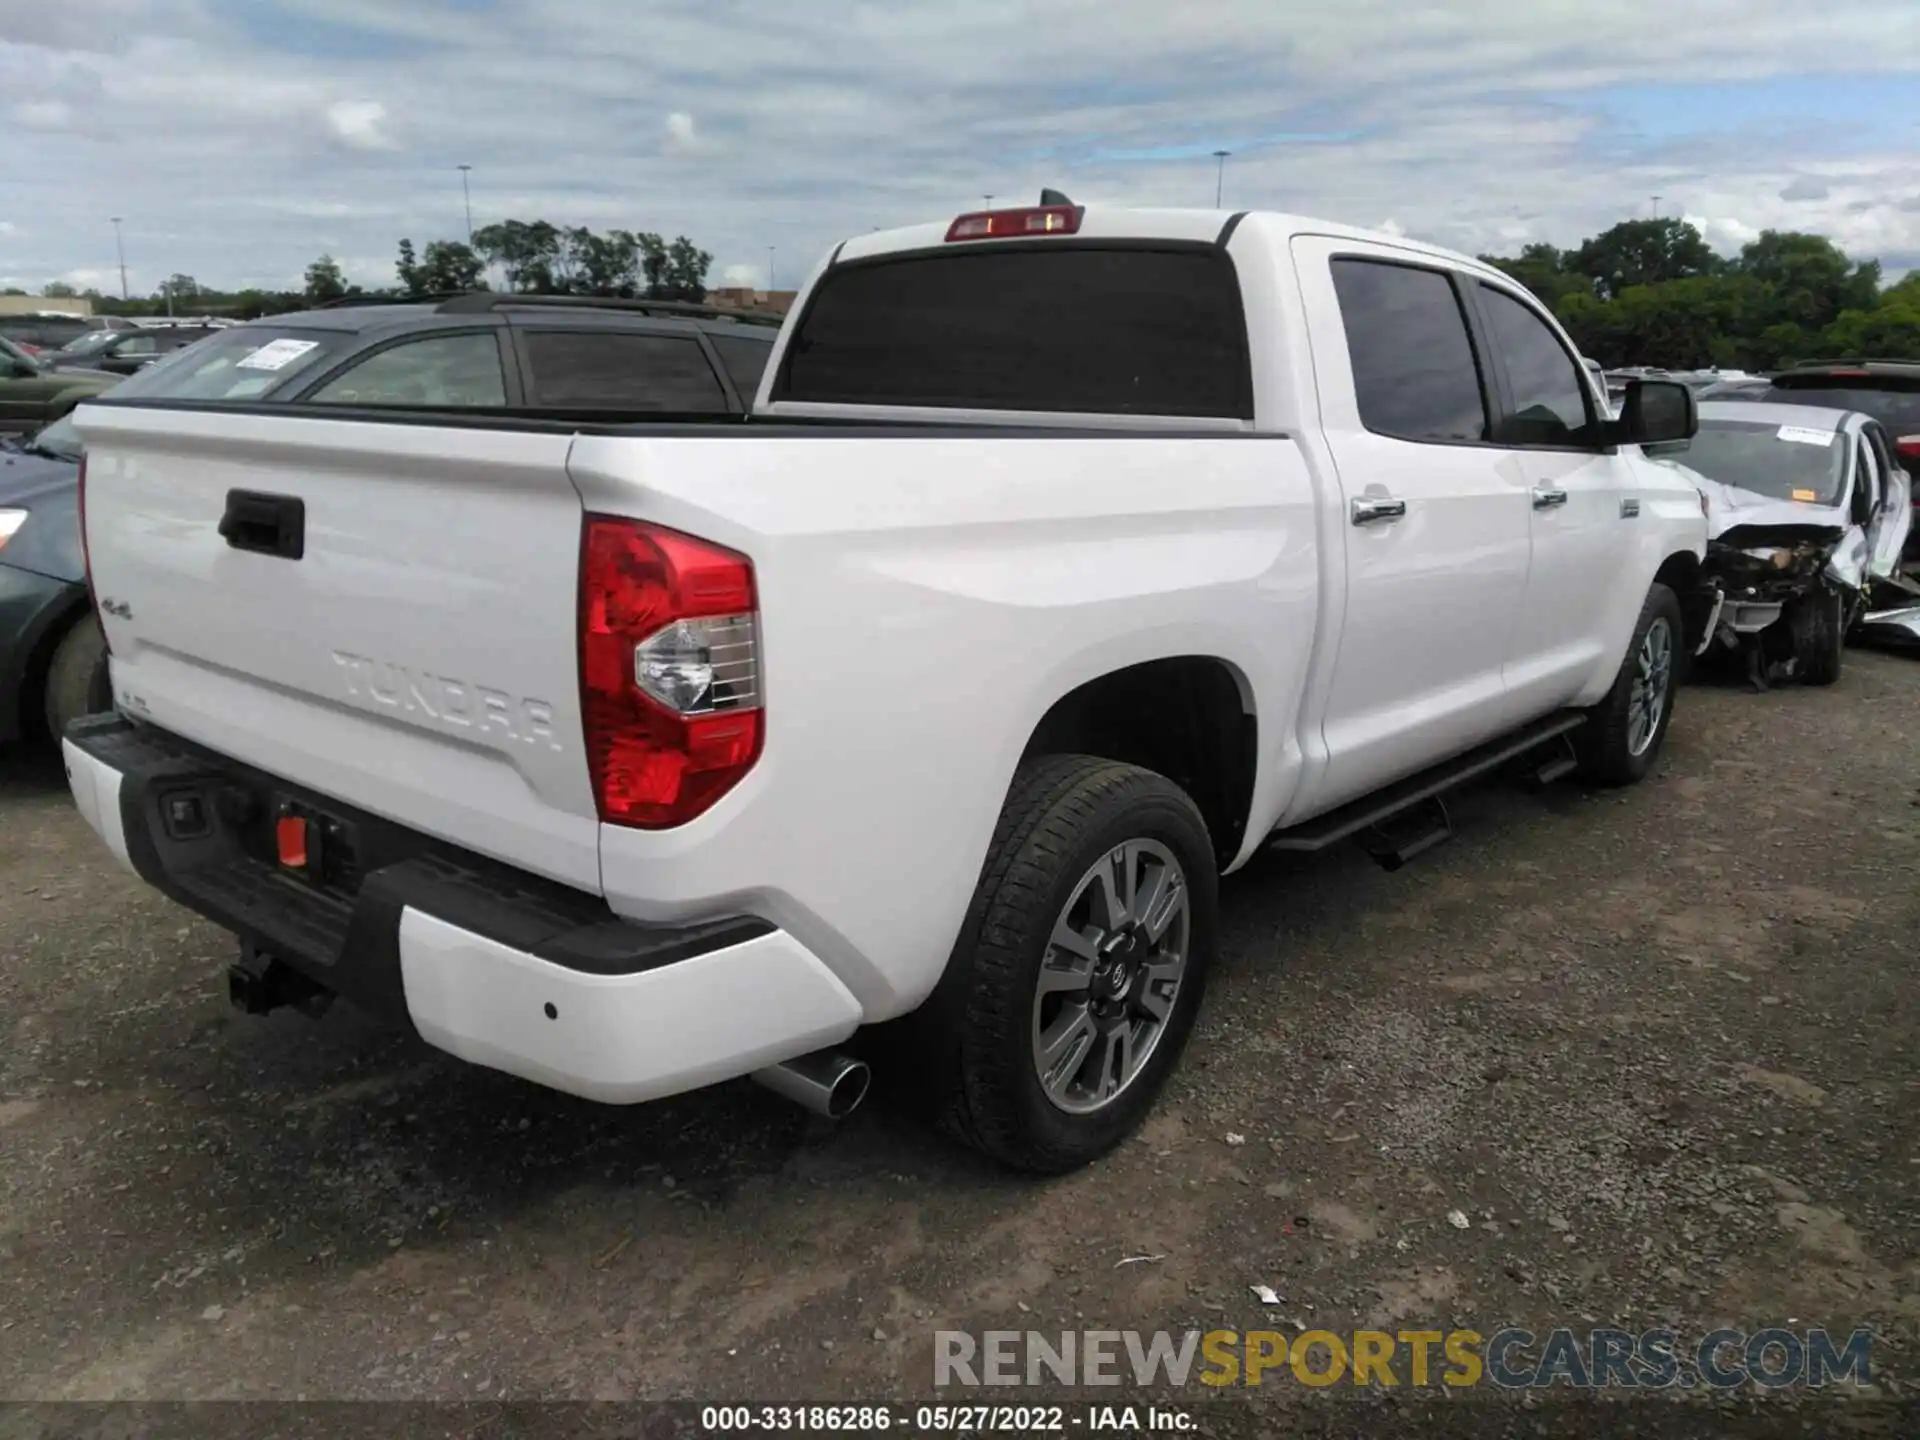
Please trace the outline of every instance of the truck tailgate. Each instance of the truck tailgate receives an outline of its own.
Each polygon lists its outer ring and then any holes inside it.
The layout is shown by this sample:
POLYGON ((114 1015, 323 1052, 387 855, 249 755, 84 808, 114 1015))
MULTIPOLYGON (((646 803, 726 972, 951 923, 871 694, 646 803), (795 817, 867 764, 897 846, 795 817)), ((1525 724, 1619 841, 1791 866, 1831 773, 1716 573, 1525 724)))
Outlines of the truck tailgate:
POLYGON ((116 703, 124 712, 322 793, 522 868, 599 894, 598 822, 582 748, 576 633, 582 510, 566 470, 569 435, 98 405, 82 409, 77 422, 86 441, 85 524, 94 588, 110 647, 116 703))

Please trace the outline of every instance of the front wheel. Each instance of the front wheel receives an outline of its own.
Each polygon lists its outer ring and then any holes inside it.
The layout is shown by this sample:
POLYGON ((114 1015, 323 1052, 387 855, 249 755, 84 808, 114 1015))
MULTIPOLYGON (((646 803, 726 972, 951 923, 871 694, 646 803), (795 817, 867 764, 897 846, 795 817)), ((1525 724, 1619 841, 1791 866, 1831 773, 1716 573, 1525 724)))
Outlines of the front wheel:
POLYGON ((1576 743, 1582 774, 1601 784, 1615 786, 1637 783, 1648 773, 1664 741, 1671 718, 1683 634, 1681 610, 1673 590, 1657 582, 1649 590, 1616 681, 1604 699, 1589 711, 1588 723, 1577 734, 1576 743))
POLYGON ((1809 685, 1829 686, 1837 682, 1841 672, 1846 630, 1846 602, 1839 592, 1818 588, 1796 600, 1788 614, 1798 678, 1809 685))
POLYGON ((1168 779, 1138 767, 1089 756, 1053 756, 1023 765, 1009 794, 976 893, 945 976, 920 1018, 925 1028, 924 1073, 935 1088, 940 1124, 956 1137, 1013 1168, 1058 1174, 1086 1164, 1119 1143, 1140 1124, 1178 1060, 1196 1016, 1215 943, 1218 862, 1194 801, 1168 779))

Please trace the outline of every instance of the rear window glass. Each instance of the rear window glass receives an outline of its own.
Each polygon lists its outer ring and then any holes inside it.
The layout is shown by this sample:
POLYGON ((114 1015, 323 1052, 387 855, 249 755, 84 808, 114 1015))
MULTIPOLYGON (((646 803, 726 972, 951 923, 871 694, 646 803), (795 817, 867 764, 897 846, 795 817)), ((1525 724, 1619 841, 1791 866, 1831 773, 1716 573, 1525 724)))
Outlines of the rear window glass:
POLYGON ((709 338, 743 404, 751 405, 757 393, 766 366, 772 352, 776 330, 768 328, 764 339, 709 334, 709 338))
POLYGON ((116 387, 113 397, 207 400, 250 400, 259 398, 344 348, 354 337, 349 333, 306 328, 260 326, 225 329, 213 332, 191 346, 170 353, 116 387))
POLYGON ((1243 309, 1232 263, 1219 251, 1098 248, 1084 245, 1032 250, 964 251, 907 257, 835 269, 822 280, 790 343, 774 399, 805 402, 1067 413, 1253 418, 1243 309))
POLYGON ((727 413, 728 405, 718 378, 695 338, 655 334, 579 330, 571 331, 522 331, 522 340, 532 373, 533 405, 544 408, 693 413, 727 413))
POLYGON ((1772 403, 1815 405, 1830 409, 1854 411, 1875 418, 1896 435, 1920 434, 1920 380, 1888 379, 1885 388, 1860 384, 1857 378, 1813 376, 1776 382, 1772 388, 1755 397, 1772 403))

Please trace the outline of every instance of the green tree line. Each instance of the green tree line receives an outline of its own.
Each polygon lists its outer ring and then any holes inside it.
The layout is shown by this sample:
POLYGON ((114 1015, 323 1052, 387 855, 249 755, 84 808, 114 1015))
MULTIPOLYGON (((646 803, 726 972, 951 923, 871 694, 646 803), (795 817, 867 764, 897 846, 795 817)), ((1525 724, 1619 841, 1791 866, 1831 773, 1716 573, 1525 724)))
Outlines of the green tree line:
POLYGON ((1543 243, 1526 246, 1517 257, 1480 257, 1520 281, 1555 312, 1584 353, 1606 366, 1651 365, 1677 369, 1710 367, 1766 370, 1815 356, 1920 359, 1920 271, 1885 287, 1878 261, 1855 263, 1828 238, 1810 233, 1768 230, 1729 259, 1714 252, 1694 226, 1680 219, 1627 220, 1567 251, 1543 243))
POLYGON ((410 237, 399 240, 393 286, 366 288, 349 282, 334 257, 323 254, 306 268, 303 289, 218 291, 185 274, 173 274, 149 296, 126 300, 52 281, 41 290, 43 297, 86 297, 97 313, 126 315, 207 314, 244 319, 286 313, 345 298, 404 300, 437 294, 490 289, 489 272, 497 272, 507 292, 696 301, 704 300, 713 256, 684 235, 667 240, 657 233, 555 226, 545 221, 506 220, 474 231, 470 242, 433 239, 417 250, 410 237))

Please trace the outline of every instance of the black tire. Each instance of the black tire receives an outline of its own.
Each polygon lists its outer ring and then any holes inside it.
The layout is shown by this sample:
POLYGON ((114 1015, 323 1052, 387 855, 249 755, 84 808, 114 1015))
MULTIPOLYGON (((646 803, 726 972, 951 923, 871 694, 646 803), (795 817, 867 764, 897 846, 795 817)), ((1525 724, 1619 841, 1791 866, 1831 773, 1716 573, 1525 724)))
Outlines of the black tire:
POLYGON ((1015 778, 952 957, 935 993, 913 1018, 921 1082, 929 1089, 935 1122, 950 1135, 1009 1167, 1054 1175, 1083 1166, 1114 1147, 1141 1123, 1180 1057, 1198 1010, 1217 937, 1217 857, 1200 813, 1186 793, 1157 773, 1102 758, 1063 754, 1024 764, 1015 778), (1036 1063, 1037 989, 1054 925, 1100 860, 1137 840, 1172 854, 1185 878, 1188 912, 1185 966, 1156 1042, 1129 1082, 1098 1109, 1075 1114, 1049 1100, 1036 1063))
POLYGON ((1841 593, 1822 588, 1805 595, 1795 602, 1788 616, 1796 662, 1795 674, 1804 684, 1829 687, 1838 681, 1841 672, 1846 630, 1846 603, 1841 593))
POLYGON ((71 625, 59 641, 49 661, 44 688, 44 718, 51 738, 57 746, 71 720, 113 708, 105 638, 95 615, 90 610, 71 625))
POLYGON ((1582 776, 1595 783, 1614 787, 1637 783, 1649 772, 1662 747, 1670 723, 1685 655, 1684 630, 1680 605, 1672 589, 1656 582, 1648 592, 1614 685, 1605 698, 1588 712, 1588 721, 1576 734, 1575 746, 1582 776), (1663 623, 1666 627, 1669 659, 1664 675, 1664 694, 1652 732, 1636 751, 1634 740, 1634 690, 1648 637, 1663 623))

